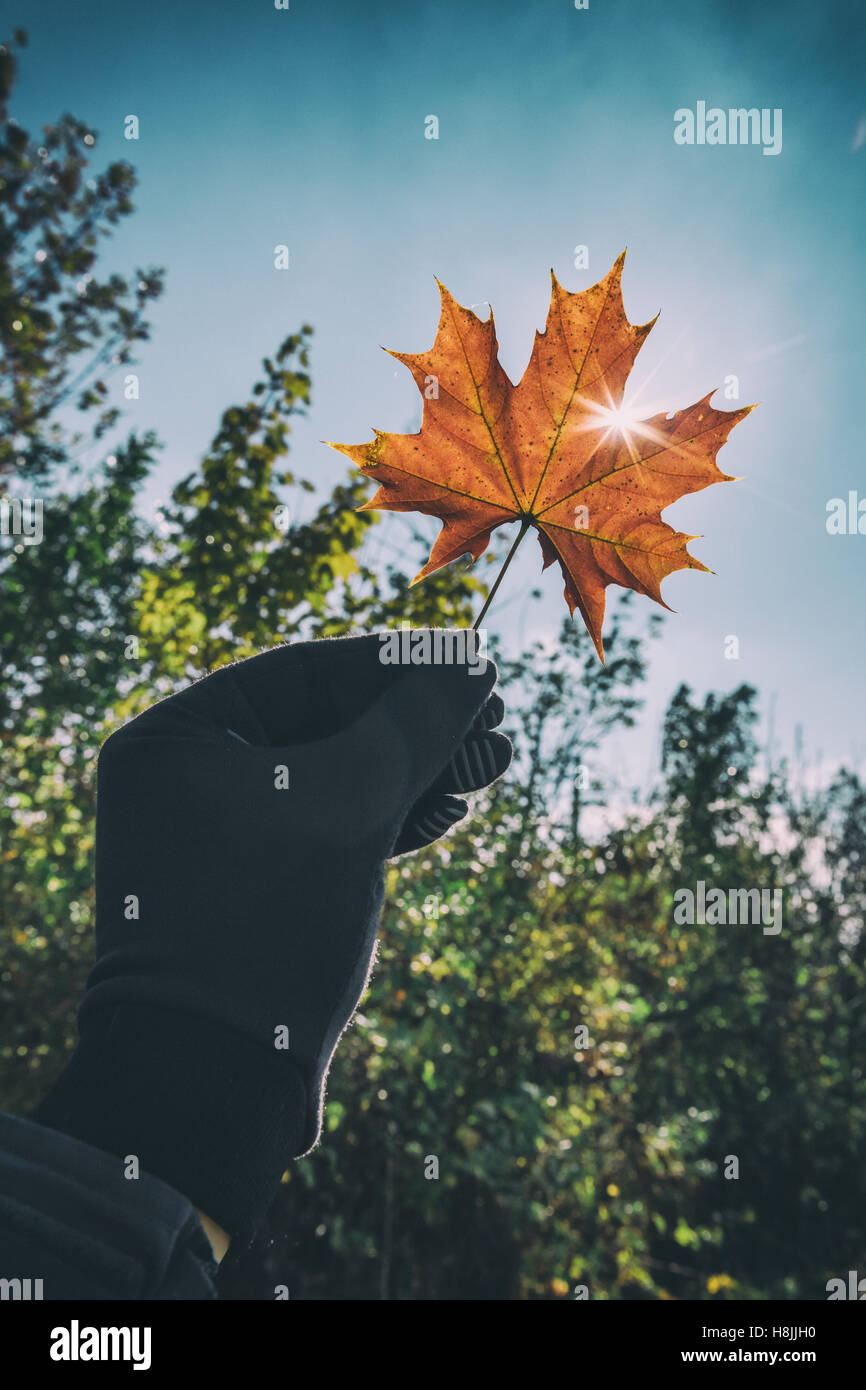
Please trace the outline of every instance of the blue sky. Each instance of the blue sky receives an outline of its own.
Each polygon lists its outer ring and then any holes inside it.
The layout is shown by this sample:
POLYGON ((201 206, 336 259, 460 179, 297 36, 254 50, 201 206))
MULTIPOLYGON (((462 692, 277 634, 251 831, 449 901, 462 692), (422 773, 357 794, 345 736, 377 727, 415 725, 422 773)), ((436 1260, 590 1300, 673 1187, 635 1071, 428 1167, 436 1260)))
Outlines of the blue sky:
MULTIPOLYGON (((657 720, 680 679, 701 691, 750 681, 776 701, 775 730, 783 752, 799 722, 812 757, 863 763, 865 535, 829 536, 826 503, 855 489, 866 499, 861 403, 866 94, 863 90, 864 23, 853 3, 641 3, 637 0, 593 0, 584 12, 567 0, 386 4, 293 0, 287 12, 264 0, 136 6, 47 0, 37 8, 3 2, 4 33, 21 24, 30 31, 14 114, 33 127, 68 109, 99 131, 96 165, 127 157, 140 173, 135 214, 109 244, 106 265, 157 264, 167 268, 167 291, 153 313, 154 339, 141 353, 141 398, 126 419, 157 430, 166 445, 147 507, 195 464, 227 403, 244 398, 261 358, 306 319, 314 325, 314 409, 296 432, 292 465, 325 488, 344 474, 344 460, 319 440, 365 441, 373 428, 416 428, 420 401, 410 376, 377 345, 413 352, 431 346, 438 316, 437 274, 464 305, 493 304, 505 369, 518 380, 547 309, 550 267, 570 291, 595 283, 627 244, 624 303, 633 323, 660 316, 632 376, 654 408, 683 406, 736 373, 743 403, 763 403, 734 433, 719 458, 722 469, 745 478, 674 504, 664 519, 703 538, 691 546, 715 576, 684 572, 664 581, 665 600, 675 609, 654 652, 646 719, 614 755, 624 778, 639 783, 655 757, 657 720), (678 146, 673 139, 675 110, 707 106, 783 109, 783 151, 768 158, 758 146, 678 146), (290 246, 290 271, 272 268, 276 243, 290 246), (139 116, 141 140, 123 140, 124 116, 139 116), (726 635, 740 637, 740 660, 724 659, 726 635), (577 244, 589 246, 589 270, 573 267, 577 244), (439 117, 439 140, 423 138, 429 114, 439 117)), ((487 623, 513 640, 555 634, 564 610, 558 573, 541 574, 537 542, 527 538, 487 623), (538 582, 545 598, 535 605, 525 595, 538 582)), ((392 516, 387 538, 399 545, 406 521, 392 516)), ((424 519, 432 543, 439 523, 424 519)))

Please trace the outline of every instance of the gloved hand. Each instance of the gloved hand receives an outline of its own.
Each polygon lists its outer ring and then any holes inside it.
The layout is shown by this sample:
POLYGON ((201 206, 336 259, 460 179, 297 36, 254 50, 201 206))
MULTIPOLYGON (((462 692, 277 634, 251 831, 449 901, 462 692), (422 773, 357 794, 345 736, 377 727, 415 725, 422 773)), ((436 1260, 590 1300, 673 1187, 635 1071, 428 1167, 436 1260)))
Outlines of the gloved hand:
POLYGON ((284 646, 216 672, 146 711, 109 738, 99 754, 96 854, 97 960, 79 1013, 80 1043, 69 1069, 36 1114, 39 1120, 113 1153, 138 1156, 141 1166, 179 1189, 234 1237, 250 1238, 290 1158, 310 1150, 320 1133, 324 1084, 334 1049, 366 986, 372 963, 387 859, 433 840, 464 814, 467 806, 452 795, 495 781, 511 761, 511 743, 492 729, 503 717, 493 667, 384 665, 378 634, 284 646))

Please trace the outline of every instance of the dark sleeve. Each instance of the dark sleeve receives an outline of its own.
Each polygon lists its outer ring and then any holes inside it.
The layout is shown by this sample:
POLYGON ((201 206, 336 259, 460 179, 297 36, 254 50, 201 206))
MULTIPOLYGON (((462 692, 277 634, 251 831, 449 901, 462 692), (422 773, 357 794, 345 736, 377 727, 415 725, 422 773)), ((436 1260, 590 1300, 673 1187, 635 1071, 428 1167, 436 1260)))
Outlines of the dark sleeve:
POLYGON ((0 1280, 31 1280, 29 1297, 50 1300, 76 1299, 97 1300, 204 1300, 217 1298, 213 1281, 218 1270, 208 1240, 189 1200, 149 1173, 128 1179, 118 1158, 36 1122, 0 1113, 0 1280))

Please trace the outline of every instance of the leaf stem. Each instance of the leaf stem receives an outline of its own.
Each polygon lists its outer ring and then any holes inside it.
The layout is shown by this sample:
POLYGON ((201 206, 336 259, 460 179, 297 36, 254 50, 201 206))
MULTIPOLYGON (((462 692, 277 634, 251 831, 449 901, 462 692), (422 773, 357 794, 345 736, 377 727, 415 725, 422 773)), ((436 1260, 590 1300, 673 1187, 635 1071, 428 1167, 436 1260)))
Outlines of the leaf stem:
POLYGON ((472 630, 477 631, 494 598, 501 582, 521 541, 529 527, 529 520, 524 520, 512 546, 479 614, 473 625, 472 630))

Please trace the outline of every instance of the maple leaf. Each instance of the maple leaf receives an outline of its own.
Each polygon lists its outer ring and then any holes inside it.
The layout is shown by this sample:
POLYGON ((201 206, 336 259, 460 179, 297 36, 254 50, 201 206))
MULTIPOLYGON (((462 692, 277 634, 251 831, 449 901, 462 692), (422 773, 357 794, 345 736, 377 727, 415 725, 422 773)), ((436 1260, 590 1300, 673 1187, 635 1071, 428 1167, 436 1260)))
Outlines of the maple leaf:
POLYGON ((359 445, 332 444, 381 485, 361 510, 419 511, 442 519, 443 527, 414 584, 469 552, 475 560, 484 552, 496 527, 516 520, 522 525, 506 565, 529 526, 538 530, 545 568, 558 561, 570 614, 579 609, 602 661, 605 590, 610 583, 631 588, 668 608, 660 593, 661 580, 679 568, 708 569, 686 549, 695 536, 680 533, 661 520, 660 512, 680 497, 733 477, 720 472, 714 458, 732 429, 754 406, 719 412, 708 403, 715 390, 685 409, 635 422, 620 413, 625 386, 636 357, 655 322, 632 326, 625 313, 620 289, 624 252, 604 279, 584 292, 565 291, 551 271, 552 293, 545 331, 536 333, 530 361, 518 385, 513 385, 500 364, 493 313, 485 321, 457 302, 437 279, 443 304, 432 350, 419 354, 389 353, 410 370, 424 398, 422 427, 416 435, 374 431, 374 441, 359 445))

